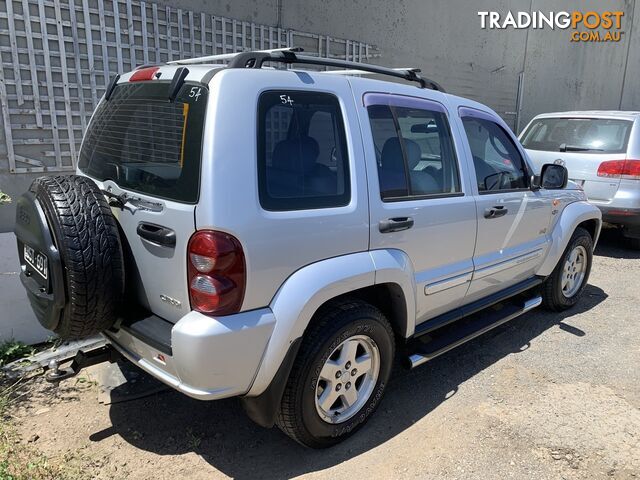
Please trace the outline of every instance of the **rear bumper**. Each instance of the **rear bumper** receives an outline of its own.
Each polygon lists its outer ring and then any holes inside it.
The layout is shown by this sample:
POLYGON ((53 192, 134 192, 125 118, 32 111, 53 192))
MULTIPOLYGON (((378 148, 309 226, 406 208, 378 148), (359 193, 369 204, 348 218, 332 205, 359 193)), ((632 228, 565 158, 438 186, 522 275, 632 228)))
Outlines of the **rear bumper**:
POLYGON ((603 202, 593 201, 592 203, 602 210, 603 221, 612 224, 628 227, 640 227, 640 181, 622 179, 615 195, 609 202, 603 202))
POLYGON ((628 208, 618 208, 611 206, 598 206, 602 212, 602 217, 604 222, 616 225, 619 225, 627 227, 640 227, 640 208, 636 209, 628 208))
POLYGON ((126 358, 161 381, 191 397, 203 400, 213 400, 245 394, 251 386, 261 363, 262 358, 275 324, 275 318, 270 309, 266 308, 222 317, 209 317, 194 311, 187 314, 167 331, 167 321, 154 316, 145 319, 145 329, 121 328, 116 331, 109 331, 104 334, 108 341, 126 358), (149 339, 154 337, 153 330, 160 331, 159 336, 170 335, 170 345, 168 349, 165 342, 149 339))

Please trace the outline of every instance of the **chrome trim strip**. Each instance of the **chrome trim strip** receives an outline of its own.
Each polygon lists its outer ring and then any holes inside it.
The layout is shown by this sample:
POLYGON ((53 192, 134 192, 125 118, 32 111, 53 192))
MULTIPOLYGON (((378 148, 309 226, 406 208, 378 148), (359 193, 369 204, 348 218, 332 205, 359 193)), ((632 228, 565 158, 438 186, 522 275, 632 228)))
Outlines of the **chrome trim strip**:
POLYGON ((430 295, 467 283, 472 280, 473 273, 474 272, 470 271, 465 273, 446 278, 442 280, 425 285, 424 290, 425 295, 430 295))
POLYGON ((532 252, 528 253, 497 263, 477 269, 474 273, 473 278, 474 280, 498 273, 504 270, 506 270, 530 261, 542 256, 543 252, 542 247, 532 252))

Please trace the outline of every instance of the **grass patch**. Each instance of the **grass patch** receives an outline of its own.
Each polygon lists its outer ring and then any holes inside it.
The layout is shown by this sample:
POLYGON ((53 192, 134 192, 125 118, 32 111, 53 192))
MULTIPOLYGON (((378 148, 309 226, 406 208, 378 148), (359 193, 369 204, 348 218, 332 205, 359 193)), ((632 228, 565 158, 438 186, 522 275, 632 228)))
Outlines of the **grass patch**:
POLYGON ((25 397, 29 392, 23 378, 8 384, 4 379, 0 378, 0 480, 79 480, 91 477, 90 469, 85 467, 90 462, 87 458, 68 452, 59 460, 49 458, 37 450, 35 444, 19 437, 11 423, 10 406, 25 397))
POLYGON ((17 359, 29 357, 35 352, 34 348, 19 341, 9 340, 11 341, 6 341, 0 344, 0 367, 1 367, 17 359))
POLYGON ((21 379, 11 384, 4 383, 0 390, 0 480, 52 479, 59 478, 58 473, 51 466, 46 458, 34 451, 30 446, 24 445, 10 424, 9 406, 17 399, 17 393, 21 384, 21 379))

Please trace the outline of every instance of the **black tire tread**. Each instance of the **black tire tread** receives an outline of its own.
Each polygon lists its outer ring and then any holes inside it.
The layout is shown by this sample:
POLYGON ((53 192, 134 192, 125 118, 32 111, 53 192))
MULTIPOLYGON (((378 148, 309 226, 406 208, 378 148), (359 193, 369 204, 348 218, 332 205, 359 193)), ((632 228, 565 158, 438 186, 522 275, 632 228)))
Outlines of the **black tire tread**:
POLYGON ((93 335, 111 327, 117 317, 117 309, 124 293, 124 263, 121 243, 117 223, 105 198, 99 188, 92 180, 81 175, 39 177, 34 181, 31 188, 43 207, 54 236, 54 241, 60 253, 64 268, 67 298, 62 317, 55 331, 63 339, 78 339, 93 335))
MULTIPOLYGON (((558 278, 559 272, 563 267, 566 255, 572 249, 578 238, 583 237, 587 237, 592 246, 592 239, 590 233, 585 229, 581 227, 577 227, 573 233, 571 238, 567 246, 553 272, 545 281, 542 286, 542 292, 543 306, 550 311, 560 312, 572 307, 580 296, 588 281, 592 262, 592 258, 589 259, 589 268, 581 290, 573 297, 573 301, 568 303, 559 300, 558 285, 558 278)), ((588 251, 588 255, 592 256, 592 249, 588 251)))
POLYGON ((349 314, 356 311, 378 321, 389 333, 390 338, 394 338, 393 330, 389 322, 379 309, 368 303, 358 299, 345 299, 328 304, 317 313, 304 336, 297 356, 291 371, 281 402, 279 411, 276 420, 276 425, 288 436, 302 445, 317 448, 322 448, 328 446, 318 442, 306 432, 296 412, 300 395, 301 384, 300 379, 308 367, 309 363, 313 361, 313 355, 329 337, 334 332, 345 324, 349 314))

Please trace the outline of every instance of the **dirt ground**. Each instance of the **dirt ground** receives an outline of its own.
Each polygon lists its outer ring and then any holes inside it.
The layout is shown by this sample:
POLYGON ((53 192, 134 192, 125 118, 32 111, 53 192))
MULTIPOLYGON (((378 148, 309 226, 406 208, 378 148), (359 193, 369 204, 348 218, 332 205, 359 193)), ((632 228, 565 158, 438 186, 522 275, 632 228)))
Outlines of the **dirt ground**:
POLYGON ((98 403, 96 386, 68 379, 58 390, 41 385, 13 411, 15 425, 20 438, 53 460, 80 463, 85 476, 96 478, 161 479, 194 478, 289 478, 294 477, 343 479, 376 478, 590 479, 595 478, 640 479, 640 253, 624 249, 616 232, 606 231, 596 253, 591 279, 583 300, 575 309, 561 315, 538 309, 413 371, 397 371, 375 416, 359 433, 341 445, 325 451, 311 451, 292 442, 276 429, 262 429, 247 419, 237 401, 199 402, 172 391, 137 400, 106 406, 98 403))

